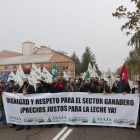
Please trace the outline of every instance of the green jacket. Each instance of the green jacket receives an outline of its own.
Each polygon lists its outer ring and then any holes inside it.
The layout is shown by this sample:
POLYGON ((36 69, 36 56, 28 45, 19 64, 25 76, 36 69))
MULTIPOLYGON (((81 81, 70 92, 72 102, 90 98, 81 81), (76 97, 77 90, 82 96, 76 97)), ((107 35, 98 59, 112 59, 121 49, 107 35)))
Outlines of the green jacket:
MULTIPOLYGON (((111 93, 110 87, 107 85, 105 85, 105 92, 107 93, 111 93)), ((97 85, 95 88, 96 93, 100 93, 100 87, 101 89, 100 85, 97 85)), ((103 89, 103 91, 104 91, 104 90, 103 89)))
POLYGON ((76 87, 76 83, 73 88, 73 91, 72 90, 70 87, 70 85, 69 85, 65 88, 65 92, 75 92, 79 92, 79 89, 77 85, 76 87))

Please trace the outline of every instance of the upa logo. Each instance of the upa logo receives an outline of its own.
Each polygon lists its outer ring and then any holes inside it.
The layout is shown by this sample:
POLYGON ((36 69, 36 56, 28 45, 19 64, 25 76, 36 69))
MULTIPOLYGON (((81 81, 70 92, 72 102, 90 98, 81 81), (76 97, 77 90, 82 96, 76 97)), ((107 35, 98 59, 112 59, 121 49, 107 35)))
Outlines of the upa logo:
POLYGON ((112 124, 112 122, 111 118, 107 117, 100 117, 96 118, 94 117, 92 121, 92 123, 97 124, 112 124))
POLYGON ((35 123, 43 123, 44 122, 44 118, 42 117, 38 117, 40 118, 24 118, 24 122, 30 123, 34 122, 35 123))
POLYGON ((88 118, 86 117, 73 117, 71 118, 72 117, 68 118, 68 121, 72 123, 88 123, 88 118))
POLYGON ((135 126, 136 125, 135 120, 123 119, 115 119, 114 122, 115 123, 126 126, 135 126))
POLYGON ((24 122, 28 122, 29 123, 34 121, 34 119, 32 118, 27 118, 29 119, 25 118, 24 121, 24 122))
POLYGON ((20 117, 14 116, 10 116, 9 119, 10 122, 14 122, 21 123, 22 122, 20 117))

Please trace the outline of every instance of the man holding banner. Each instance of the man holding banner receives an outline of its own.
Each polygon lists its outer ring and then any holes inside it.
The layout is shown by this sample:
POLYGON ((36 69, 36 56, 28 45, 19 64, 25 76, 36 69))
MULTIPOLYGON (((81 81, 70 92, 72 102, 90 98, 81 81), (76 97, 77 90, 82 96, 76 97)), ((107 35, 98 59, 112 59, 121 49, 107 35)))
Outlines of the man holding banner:
MULTIPOLYGON (((29 83, 28 78, 24 78, 23 81, 23 85, 22 86, 17 92, 18 93, 22 93, 23 95, 30 94, 34 94, 35 92, 35 90, 33 86, 31 85, 29 85, 29 83)), ((19 125, 16 130, 17 131, 24 129, 23 125, 19 125)), ((26 128, 26 130, 30 130, 30 125, 27 125, 26 128)), ((15 92, 15 93, 16 93, 16 92, 15 92)))
MULTIPOLYGON (((15 81, 14 80, 10 80, 8 84, 8 88, 6 88, 6 92, 11 93, 16 93, 19 89, 20 87, 17 85, 15 85, 15 81)), ((17 126, 15 124, 11 124, 13 125, 8 128, 13 128, 17 126)))
POLYGON ((4 83, 5 82, 0 82, 0 110, 2 114, 3 127, 6 128, 7 128, 7 124, 5 112, 3 102, 2 95, 5 90, 4 83))
MULTIPOLYGON (((54 82, 50 84, 43 81, 39 79, 37 81, 41 82, 41 84, 48 88, 49 88, 49 92, 51 93, 55 93, 64 92, 63 84, 62 86, 60 83, 59 78, 54 78, 53 81, 54 82)), ((59 128, 62 128, 62 126, 60 123, 59 126, 58 124, 59 128)), ((52 125, 49 126, 52 127, 52 125)))
POLYGON ((66 92, 79 92, 79 89, 74 82, 74 79, 71 79, 69 84, 68 85, 65 89, 66 92))
MULTIPOLYGON (((134 86, 134 88, 132 88, 131 93, 132 94, 139 94, 139 98, 140 96, 140 86, 139 81, 135 81, 134 86)), ((138 124, 140 129, 140 104, 139 106, 139 123, 138 124)))
POLYGON ((24 78, 23 80, 23 84, 21 88, 16 92, 19 93, 23 93, 23 95, 30 94, 34 94, 35 92, 35 90, 33 86, 29 84, 28 78, 24 78))
POLYGON ((90 85, 90 81, 88 80, 87 79, 80 89, 80 92, 86 92, 91 93, 95 93, 95 88, 90 85))
POLYGON ((131 90, 129 85, 126 81, 122 79, 122 75, 120 73, 117 77, 117 79, 115 83, 114 83, 112 88, 112 92, 119 93, 124 93, 122 94, 130 93, 131 90))
POLYGON ((17 92, 18 91, 20 87, 17 85, 15 85, 15 81, 14 80, 10 80, 8 84, 8 88, 6 90, 7 92, 12 93, 17 92))
POLYGON ((104 79, 100 79, 100 82, 98 86, 96 86, 96 92, 99 93, 105 93, 103 94, 107 93, 111 93, 109 86, 105 83, 104 79))
POLYGON ((55 93, 64 92, 63 85, 60 84, 59 79, 60 78, 54 78, 53 81, 54 82, 50 84, 43 81, 39 79, 37 80, 40 81, 42 85, 47 86, 45 87, 49 88, 49 92, 51 93, 55 93))

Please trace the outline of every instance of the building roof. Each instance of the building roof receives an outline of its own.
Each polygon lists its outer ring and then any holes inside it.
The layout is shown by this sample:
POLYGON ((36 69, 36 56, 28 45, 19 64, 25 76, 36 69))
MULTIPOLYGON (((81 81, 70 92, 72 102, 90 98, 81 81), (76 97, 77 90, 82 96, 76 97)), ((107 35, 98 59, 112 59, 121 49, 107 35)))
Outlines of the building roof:
MULTIPOLYGON (((23 54, 21 53, 11 51, 8 51, 11 53, 16 56, 19 56, 23 54)), ((4 50, 7 51, 9 50, 4 50)))
MULTIPOLYGON (((63 52, 65 51, 60 51, 61 52, 57 51, 56 51, 49 47, 45 46, 42 46, 39 48, 34 52, 32 53, 34 54, 38 52, 36 51, 43 50, 41 51, 48 49, 52 50, 50 51, 54 51, 54 52, 69 58, 71 59, 72 58, 62 53, 63 52)), ((66 53, 67 52, 65 52, 65 53, 66 53)), ((57 59, 56 58, 56 60, 57 60, 57 59)))
POLYGON ((29 43, 36 44, 32 42, 27 41, 29 42, 24 42, 21 44, 29 43))
POLYGON ((70 59, 71 58, 66 57, 63 55, 60 57, 59 56, 57 57, 55 56, 50 58, 49 62, 69 62, 76 63, 74 62, 70 59))
POLYGON ((11 65, 16 64, 14 65, 19 64, 28 64, 32 63, 30 64, 35 63, 43 63, 48 62, 53 55, 54 54, 46 54, 44 55, 34 55, 22 56, 10 57, 4 58, 0 58, 0 65, 11 65))
POLYGON ((23 54, 20 53, 7 50, 4 50, 0 52, 0 57, 10 57, 21 56, 23 54))

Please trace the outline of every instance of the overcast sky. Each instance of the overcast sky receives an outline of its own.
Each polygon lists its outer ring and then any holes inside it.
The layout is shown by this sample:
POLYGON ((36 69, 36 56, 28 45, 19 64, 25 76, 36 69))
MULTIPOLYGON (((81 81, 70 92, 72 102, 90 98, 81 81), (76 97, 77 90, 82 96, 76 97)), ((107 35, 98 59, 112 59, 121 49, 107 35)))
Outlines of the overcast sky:
POLYGON ((81 56, 84 51, 86 46, 89 46, 95 55, 97 63, 101 71, 102 70, 106 70, 110 67, 112 71, 120 66, 124 63, 124 58, 127 58, 129 51, 133 49, 126 45, 131 36, 128 37, 120 30, 121 26, 125 21, 112 17, 112 14, 118 6, 124 5, 132 11, 135 9, 134 3, 130 3, 130 0, 0 0, 0 52, 4 49, 8 50, 21 52, 22 48, 22 43, 28 41, 28 40, 35 43, 37 48, 43 45, 49 46, 55 50, 62 50, 67 52, 70 57, 73 51, 75 51, 81 60, 81 56))

